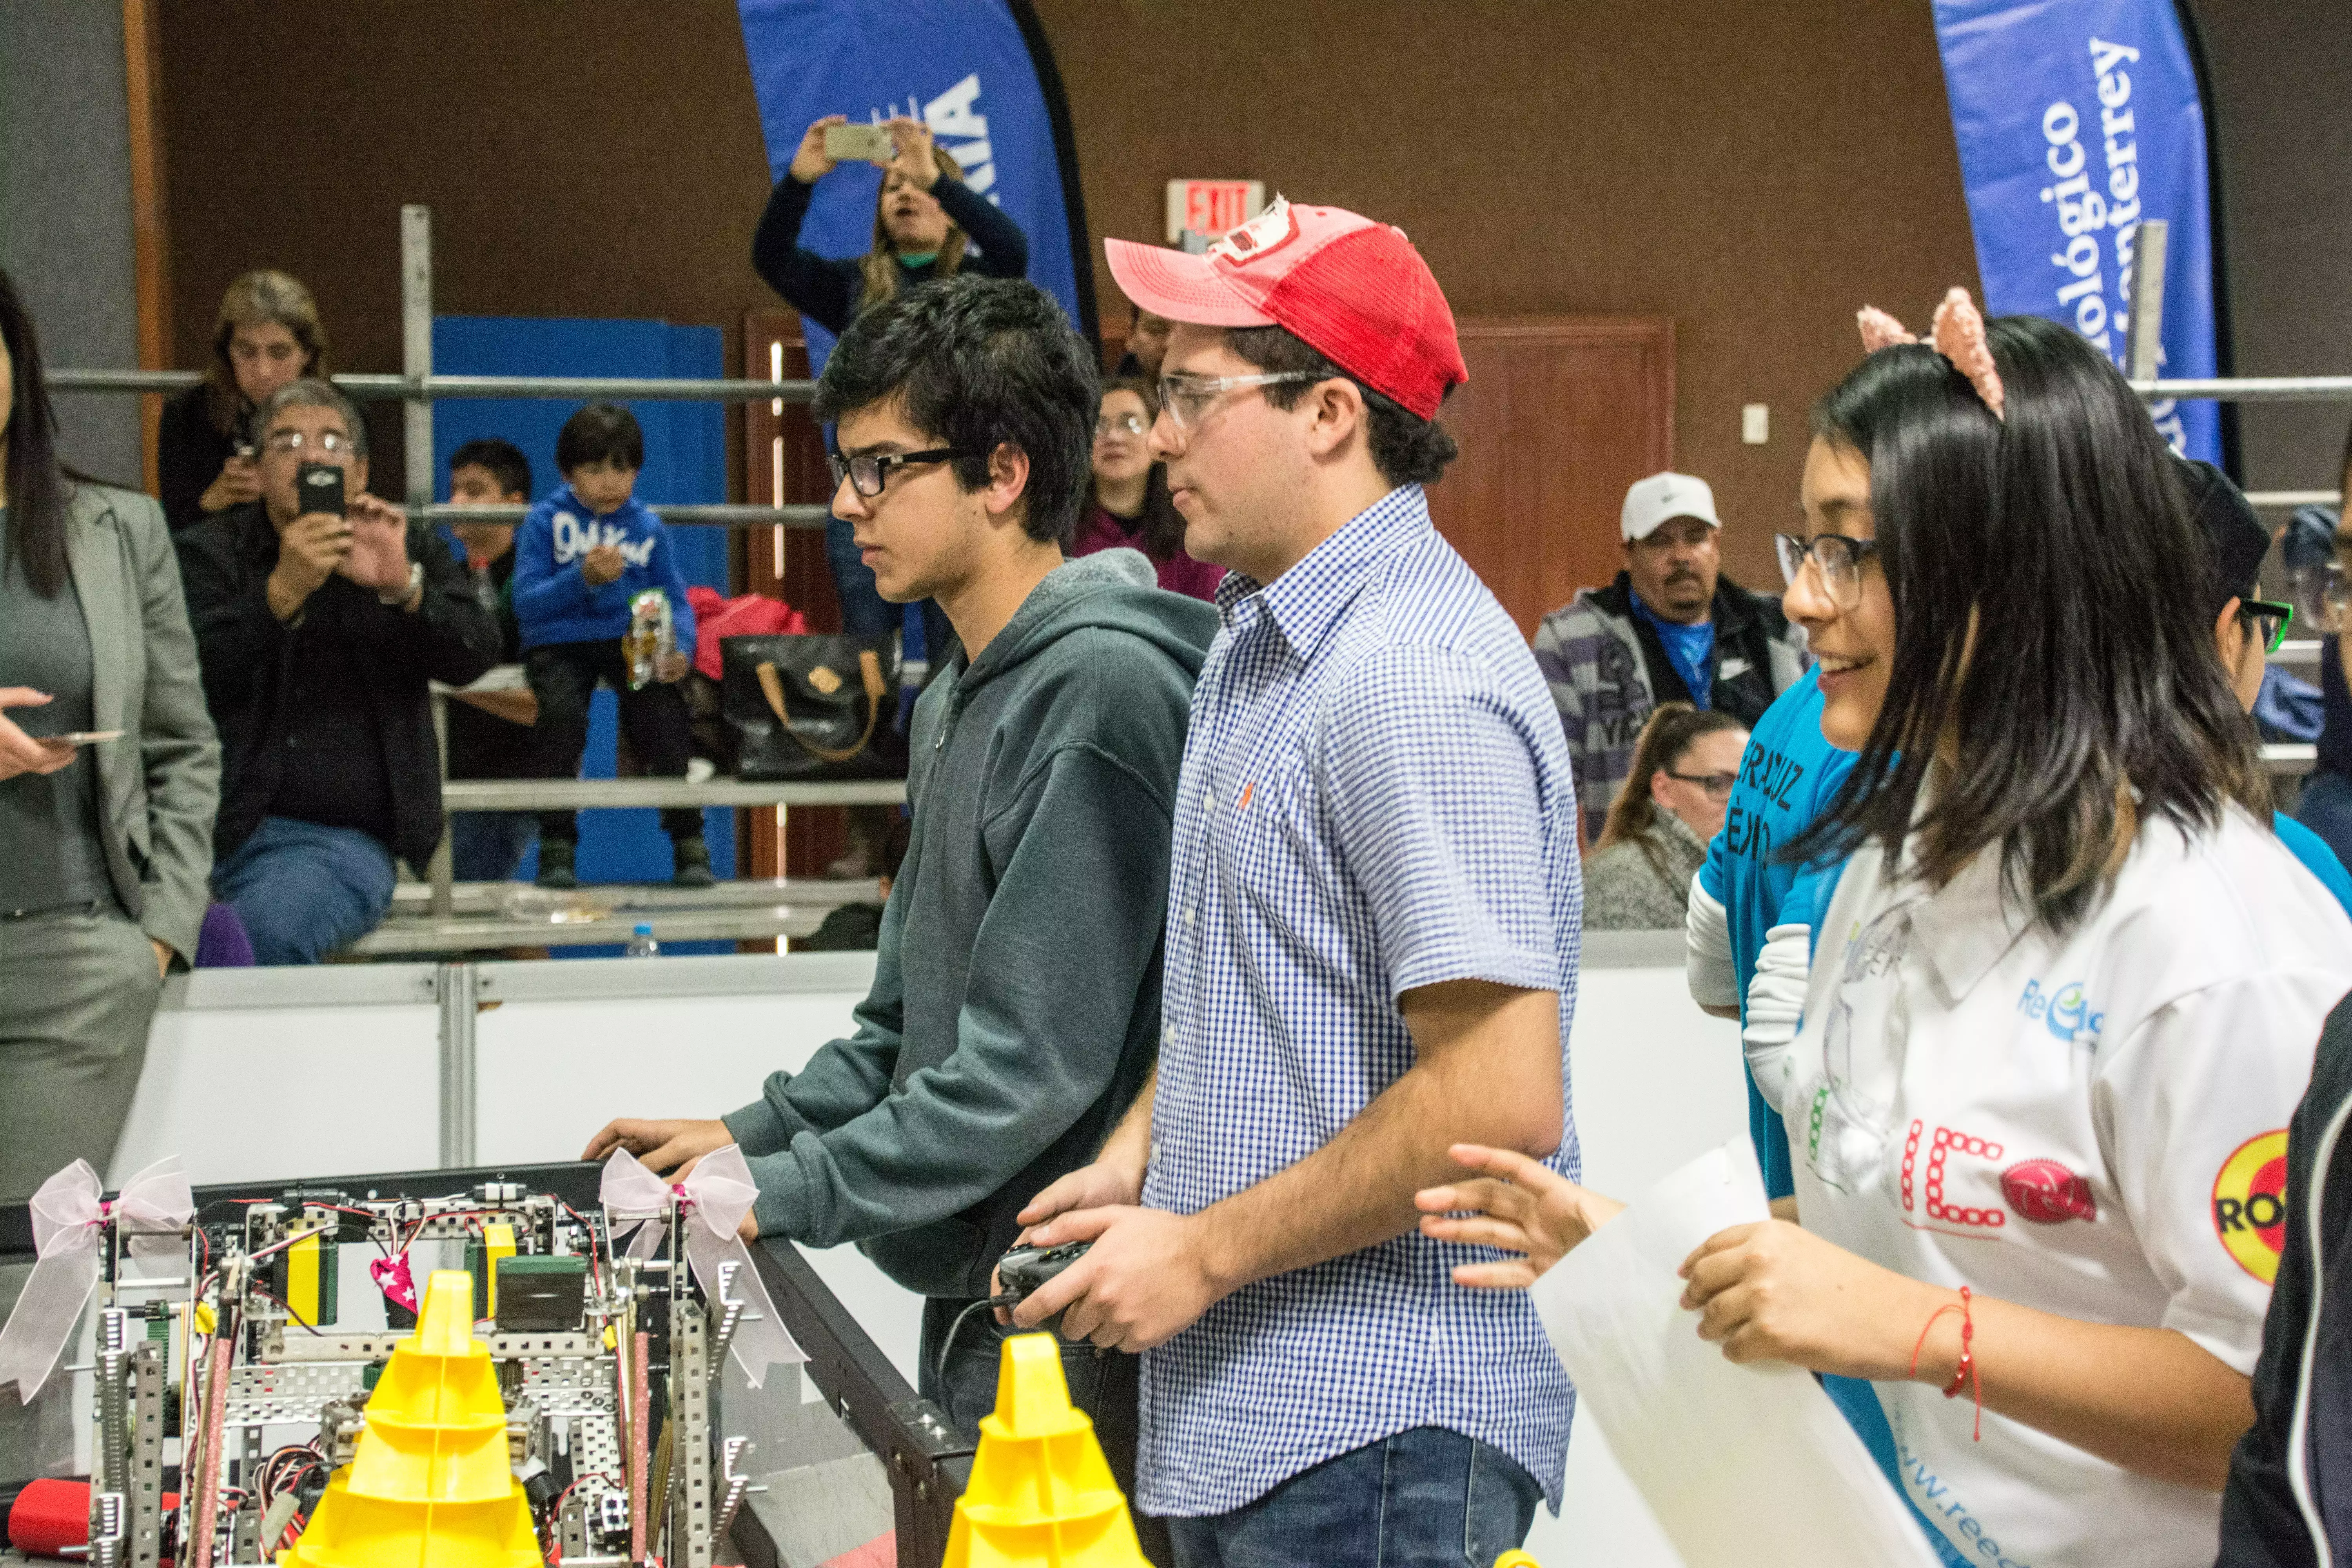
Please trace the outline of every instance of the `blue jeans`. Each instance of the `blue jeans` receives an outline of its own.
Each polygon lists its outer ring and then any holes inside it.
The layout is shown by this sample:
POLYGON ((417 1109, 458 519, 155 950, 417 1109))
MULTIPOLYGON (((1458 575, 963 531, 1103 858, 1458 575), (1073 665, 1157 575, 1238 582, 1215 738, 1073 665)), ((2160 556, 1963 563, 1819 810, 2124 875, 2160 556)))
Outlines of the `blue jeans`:
POLYGON ((1289 1479, 1246 1506, 1222 1515, 1167 1520, 1179 1568, 1322 1568, 1342 1563, 1373 1568, 1490 1568, 1496 1557, 1522 1544, 1542 1496, 1538 1484, 1507 1454, 1445 1428, 1422 1426, 1345 1453, 1289 1479))
MULTIPOLYGON (((889 603, 879 595, 874 573, 861 562, 851 522, 833 516, 826 527, 826 552, 842 615, 843 631, 855 635, 868 635, 898 629, 903 623, 905 606, 889 603)), ((953 634, 946 615, 932 599, 919 602, 927 658, 935 669, 940 661, 940 650, 953 634)))
POLYGON ((392 854, 367 832, 269 816, 238 848, 215 866, 215 896, 233 908, 250 938, 257 963, 263 965, 313 963, 375 928, 389 907, 396 877, 392 854))
POLYGON ((461 812, 452 814, 449 823, 454 879, 459 881, 501 881, 512 879, 530 847, 536 842, 540 826, 536 816, 520 813, 461 812))

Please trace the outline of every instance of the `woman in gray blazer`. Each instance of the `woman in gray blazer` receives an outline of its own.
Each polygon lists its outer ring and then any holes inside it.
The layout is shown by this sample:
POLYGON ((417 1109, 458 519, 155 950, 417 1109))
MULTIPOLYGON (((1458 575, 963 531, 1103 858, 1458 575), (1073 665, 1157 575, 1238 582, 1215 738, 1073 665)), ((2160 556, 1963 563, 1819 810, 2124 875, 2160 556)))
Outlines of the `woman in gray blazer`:
POLYGON ((12 280, 0 271, 0 1201, 25 1199, 52 1173, 81 1156, 104 1173, 131 1105, 164 973, 193 959, 206 903, 219 763, 173 548, 161 510, 151 498, 71 479, 61 471, 34 329, 12 280))

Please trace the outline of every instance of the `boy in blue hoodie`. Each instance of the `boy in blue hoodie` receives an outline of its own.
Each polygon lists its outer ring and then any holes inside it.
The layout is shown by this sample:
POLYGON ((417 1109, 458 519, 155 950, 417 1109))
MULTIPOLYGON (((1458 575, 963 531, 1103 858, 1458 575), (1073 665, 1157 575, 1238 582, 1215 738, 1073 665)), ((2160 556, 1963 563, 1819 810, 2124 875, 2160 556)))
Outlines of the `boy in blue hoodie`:
MULTIPOLYGON (((557 461, 566 486, 530 510, 517 539, 512 594, 528 679, 539 704, 534 754, 536 777, 576 778, 586 740, 589 700, 601 678, 616 690, 621 727, 649 775, 683 777, 692 746, 688 710, 676 683, 685 676, 697 633, 684 579, 660 520, 632 493, 645 454, 642 428, 626 407, 600 402, 583 406, 566 422, 558 437, 557 461), (622 647, 635 596, 650 587, 667 595, 675 628, 675 650, 659 660, 656 680, 633 691, 622 647)), ((575 887, 576 812, 552 811, 541 814, 538 885, 559 889, 575 887)), ((661 824, 673 841, 675 884, 707 887, 715 880, 697 808, 664 810, 661 824)))

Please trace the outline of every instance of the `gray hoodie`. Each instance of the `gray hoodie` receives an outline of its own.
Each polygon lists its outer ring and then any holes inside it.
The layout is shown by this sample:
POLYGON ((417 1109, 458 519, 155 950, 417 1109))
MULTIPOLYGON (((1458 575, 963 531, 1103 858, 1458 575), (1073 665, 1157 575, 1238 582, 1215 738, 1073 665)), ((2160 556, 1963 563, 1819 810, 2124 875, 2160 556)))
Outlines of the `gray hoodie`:
POLYGON ((725 1117, 761 1188, 755 1211, 762 1230, 821 1247, 853 1240, 895 1281, 929 1297, 983 1296, 992 1267, 1018 1232, 1013 1216, 1048 1183, 1088 1162, 1142 1084, 1156 1056, 1172 810, 1194 679, 1219 623, 1213 606, 1155 588, 1149 562, 1117 549, 1071 562, 1048 574, 973 664, 958 652, 915 707, 910 777, 912 838, 883 916, 874 982, 850 1037, 829 1042, 799 1074, 772 1073, 759 1100, 725 1117))

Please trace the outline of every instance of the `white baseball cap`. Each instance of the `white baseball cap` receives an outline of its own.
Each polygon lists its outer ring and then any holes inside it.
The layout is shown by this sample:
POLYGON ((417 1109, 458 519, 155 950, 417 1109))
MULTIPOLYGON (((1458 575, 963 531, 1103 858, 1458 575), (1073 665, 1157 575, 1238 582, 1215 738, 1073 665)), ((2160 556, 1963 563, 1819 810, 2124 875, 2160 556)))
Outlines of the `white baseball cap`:
POLYGON ((1711 489, 1704 480, 1683 474, 1662 472, 1637 481, 1627 490, 1621 514, 1622 537, 1629 542, 1645 539, 1665 522, 1677 518, 1694 518, 1720 528, 1711 489))

